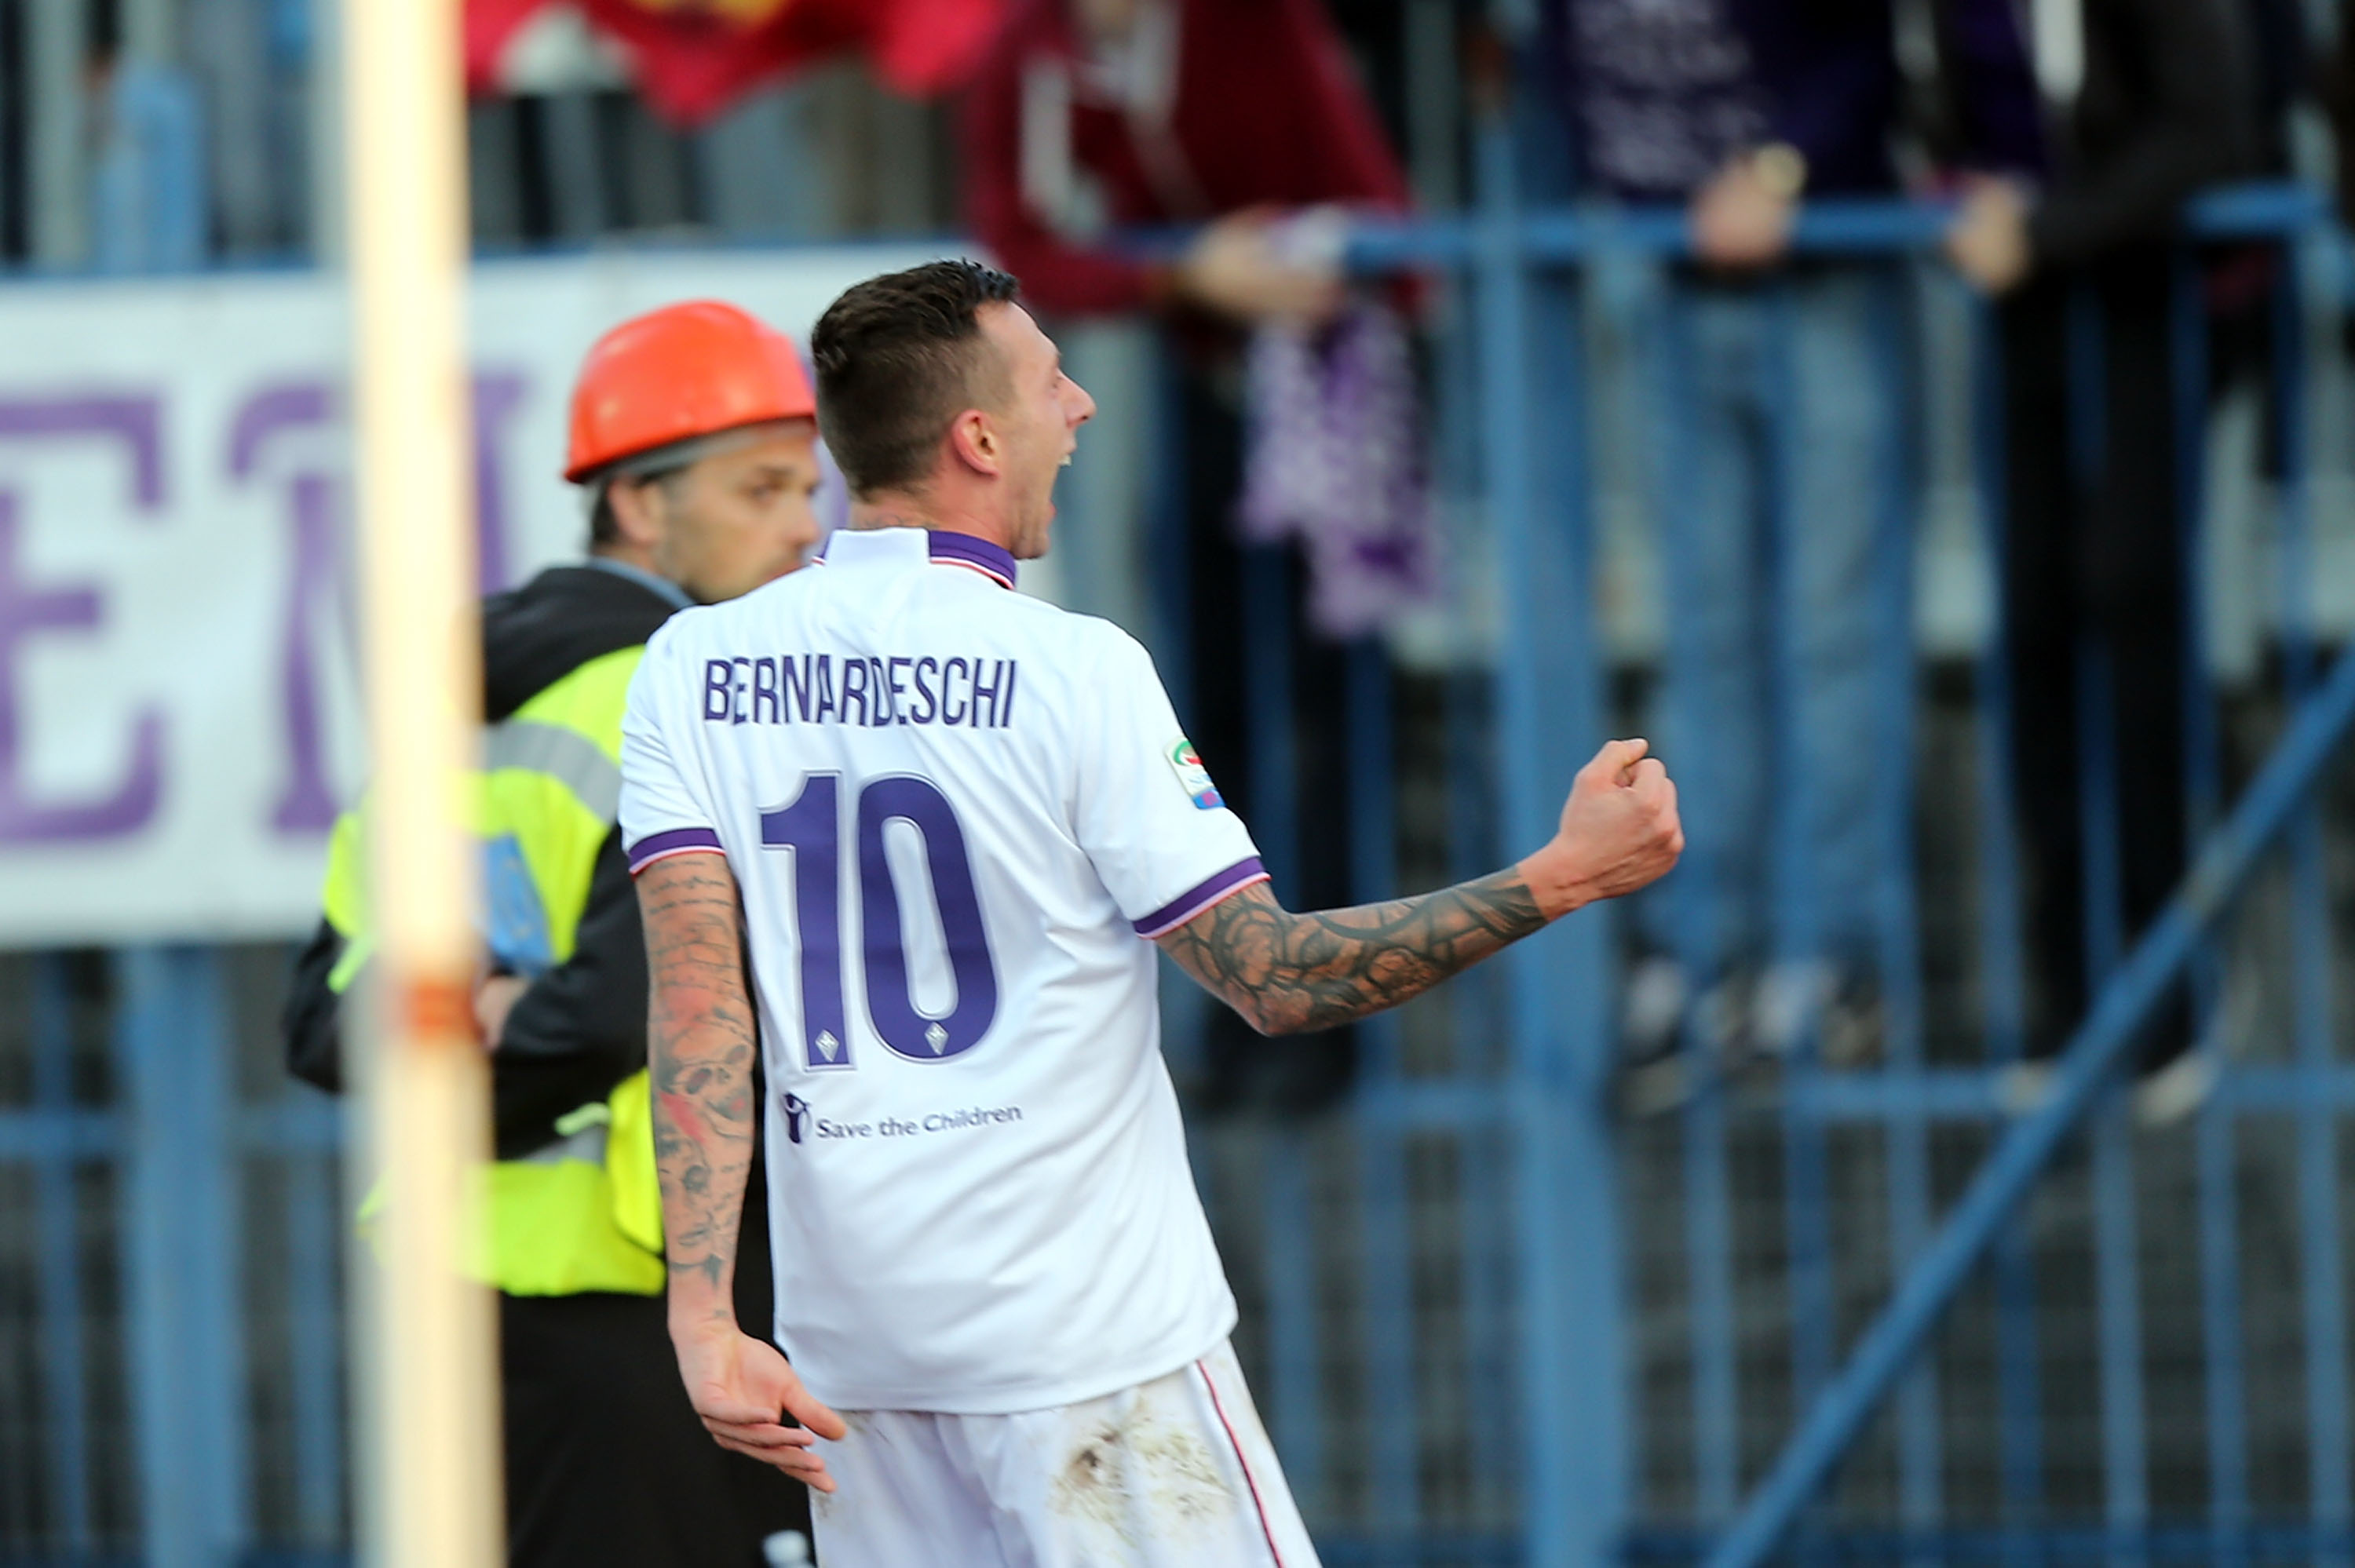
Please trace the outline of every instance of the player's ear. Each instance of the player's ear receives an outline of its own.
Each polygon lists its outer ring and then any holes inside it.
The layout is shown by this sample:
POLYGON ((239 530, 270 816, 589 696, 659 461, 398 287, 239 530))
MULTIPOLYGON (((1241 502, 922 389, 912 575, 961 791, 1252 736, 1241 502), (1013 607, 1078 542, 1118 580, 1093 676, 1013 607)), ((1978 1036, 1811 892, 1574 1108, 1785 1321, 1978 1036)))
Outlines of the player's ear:
POLYGON ((999 472, 1003 451, 1003 440, 989 416, 980 409, 969 408, 957 416, 950 427, 950 445, 959 462, 977 472, 994 477, 999 472))

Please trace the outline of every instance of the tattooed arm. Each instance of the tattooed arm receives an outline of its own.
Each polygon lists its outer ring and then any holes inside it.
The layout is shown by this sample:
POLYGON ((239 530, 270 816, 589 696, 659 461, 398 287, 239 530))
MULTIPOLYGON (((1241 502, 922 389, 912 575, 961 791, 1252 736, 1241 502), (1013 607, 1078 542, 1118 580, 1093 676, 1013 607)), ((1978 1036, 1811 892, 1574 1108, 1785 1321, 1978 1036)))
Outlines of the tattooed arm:
POLYGON ((1637 890, 1671 869, 1683 846, 1673 787, 1659 761, 1645 758, 1645 741, 1612 741, 1578 774, 1554 840, 1511 869, 1423 895, 1345 909, 1292 915, 1280 907, 1264 884, 1245 887, 1157 940, 1180 966, 1264 1035, 1326 1029, 1398 1005, 1575 908, 1637 890))
POLYGON ((637 892, 645 931, 651 987, 648 1045, 655 1139, 668 1262, 670 1331, 691 1402, 719 1445, 768 1463, 823 1490, 834 1489, 809 1434, 838 1438, 845 1432, 838 1416, 807 1394, 775 1346, 741 1332, 731 1295, 738 1232, 753 1146, 753 1072, 758 1039, 744 978, 737 885, 722 855, 698 853, 658 859, 639 874, 637 892))

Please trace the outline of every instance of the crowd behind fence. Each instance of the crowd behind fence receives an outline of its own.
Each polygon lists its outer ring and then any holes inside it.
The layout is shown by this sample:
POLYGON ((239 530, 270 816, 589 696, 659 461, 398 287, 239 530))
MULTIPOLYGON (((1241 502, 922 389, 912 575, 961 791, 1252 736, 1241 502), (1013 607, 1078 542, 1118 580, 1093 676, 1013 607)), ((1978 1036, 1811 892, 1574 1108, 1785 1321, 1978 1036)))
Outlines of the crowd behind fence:
MULTIPOLYGON (((1999 1136, 2050 1095, 2051 1073, 2023 1056, 2017 885, 1988 576, 1998 538, 1983 308, 1925 258, 1942 219, 1926 207, 1823 206, 1800 226, 1810 264, 1868 269, 1891 290, 1881 393, 1910 414, 1883 470, 1875 601, 1901 635, 1876 696, 1883 789, 1870 809, 1902 851, 1874 900, 1885 983, 1857 1052, 1729 1054, 1694 1027, 1667 1057, 1631 1065, 1616 1045, 1625 926, 1595 914, 1363 1032, 1355 1086, 1316 1116, 1197 1116, 1195 1167, 1244 1312, 1236 1341, 1304 1509, 1337 1563, 1686 1560, 1713 1542, 1999 1136)), ((1934 1562, 2105 1554, 2112 1560, 2343 1561, 2350 1548, 2344 1117, 2355 1096, 2332 980, 2355 927, 2355 790, 2339 765, 2198 959, 2198 1043, 2179 1068, 2120 1086, 2053 1166, 1808 1520, 1817 1551, 1934 1562)), ((0 1561, 273 1561, 341 1553, 351 1539, 341 1272, 350 1234, 334 1108, 279 1075, 273 1022, 285 955, 268 947, 22 954, 0 974, 0 1561)), ((1644 723, 1664 615, 1645 561, 1656 513, 1644 457, 1678 418, 1646 390, 1658 338, 1634 326, 1683 238, 1671 216, 1516 207, 1502 137, 1483 150, 1483 206, 1465 217, 1361 230, 1355 265, 1436 274, 1427 340, 1449 596, 1436 641, 1350 649, 1345 720, 1352 890, 1368 898, 1488 870, 1549 832, 1570 771, 1604 734, 1644 723)), ((2217 457, 2181 473, 2209 653, 2184 680, 2203 828, 2258 769, 2350 625, 2355 420, 2340 335, 2345 253, 2313 192, 2273 186, 2207 200, 2196 227, 2275 248, 2283 263, 2264 387, 2211 407, 2195 311, 2178 317, 2187 450, 2217 457)), ((1162 506, 1141 520, 1146 632, 1167 661, 1181 514, 1162 506)), ((1279 870, 1297 847, 1281 775, 1241 804, 1279 870)), ((1288 646, 1286 593, 1237 604, 1235 634, 1265 658, 1288 646)), ((1202 1006, 1172 982, 1168 1033, 1182 1080, 1194 1062, 1202 1006)), ((1279 742, 1296 730, 1274 678, 1263 722, 1279 742)), ((1265 546, 1253 570, 1295 569, 1265 546)))

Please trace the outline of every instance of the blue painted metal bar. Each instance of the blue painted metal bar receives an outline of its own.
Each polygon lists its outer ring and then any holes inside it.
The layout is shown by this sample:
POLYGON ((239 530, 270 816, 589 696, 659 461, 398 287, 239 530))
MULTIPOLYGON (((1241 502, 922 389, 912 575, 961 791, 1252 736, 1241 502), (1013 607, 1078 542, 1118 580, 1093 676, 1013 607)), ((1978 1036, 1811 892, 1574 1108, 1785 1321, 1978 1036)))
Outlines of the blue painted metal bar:
POLYGON ((109 1110, 74 1108, 52 1112, 42 1110, 0 1111, 0 1160, 16 1161, 60 1160, 78 1163, 96 1163, 113 1158, 123 1146, 123 1131, 119 1116, 109 1110))
POLYGON ((1181 719, 1191 715, 1192 631, 1189 612, 1193 593, 1189 529, 1189 454, 1185 437, 1183 374, 1173 348, 1164 343, 1154 355, 1154 436, 1147 444, 1153 500, 1146 511, 1146 554, 1151 568, 1149 604, 1155 620, 1149 637, 1162 680, 1181 719))
POLYGON ((1272 1374, 1269 1428, 1286 1477, 1305 1514, 1314 1519, 1323 1503, 1325 1436, 1315 1238, 1317 1234, 1310 1198, 1305 1146, 1307 1134, 1296 1127, 1272 1128, 1265 1141, 1263 1266, 1267 1282, 1267 1336, 1272 1374))
POLYGON ((2233 1119, 2222 1107, 2203 1107, 2195 1131, 2196 1206, 2200 1262, 2205 1411, 2211 1520, 2216 1532, 2219 1564, 2240 1562, 2232 1544, 2234 1533, 2249 1518, 2246 1446, 2244 1350, 2241 1308, 2233 1119))
MULTIPOLYGON (((2091 1109, 2091 1192, 2095 1268, 2096 1334, 2105 1520, 2120 1539, 2133 1540, 2148 1519, 2141 1328, 2131 1134, 2122 1097, 2113 1094, 2091 1109)), ((2125 946, 2111 652, 2097 632, 2082 632, 2075 657, 2077 768, 2084 970, 2090 990, 2107 982, 2125 946)), ((2070 463, 2081 494, 2098 494, 2108 459, 2107 406, 2109 374, 2102 302, 2090 285, 2079 284, 2067 299, 2065 366, 2070 463)), ((2129 1555, 2117 1560, 2113 1568, 2134 1568, 2129 1555)))
MULTIPOLYGON (((1616 207, 1599 204, 1577 208, 1530 208, 1523 214, 1523 238, 1528 260, 1545 266, 1577 263, 1604 251, 1660 257, 1689 257, 1691 235, 1685 209, 1671 206, 1616 207)), ((1800 212, 1790 241, 1794 254, 1829 257, 1933 251, 1941 245, 1953 215, 1951 204, 1827 200, 1810 200, 1800 212)), ((2304 234, 2330 219, 2328 197, 2320 187, 2301 181, 2238 185, 2204 193, 2189 204, 2184 222, 2188 234, 2209 238, 2262 238, 2304 234)), ((1484 241, 1477 217, 1361 222, 1351 228, 1347 261, 1360 272, 1390 272, 1430 266, 1477 266, 1484 241)), ((1131 237, 1141 251, 1168 253, 1184 242, 1184 231, 1131 237)))
MULTIPOLYGON (((1913 458, 1921 423, 1908 280, 1891 269, 1877 279, 1873 302, 1881 395, 1896 415, 1882 471, 1873 570, 1882 670, 1878 696, 1881 744, 1892 764, 1880 770, 1881 789, 1874 804, 1883 871, 1875 902, 1875 946, 1887 1061, 1896 1075, 1916 1075, 1924 1066, 1919 916, 1913 875, 1916 712, 1914 534, 1918 477, 1913 458)), ((1928 1359, 1902 1383, 1896 1400, 1900 1518, 1910 1530, 1929 1530, 1943 1522, 1943 1493, 1937 1367, 1928 1359)), ((1910 1111, 1892 1119, 1885 1133, 1892 1280, 1912 1266, 1927 1242, 1934 1208, 1926 1118, 1910 1111)))
MULTIPOLYGON (((2025 982, 2019 862, 2012 808, 2011 700, 2001 595, 1998 592, 1996 624, 1978 662, 1980 734, 1976 774, 1980 896, 1978 961, 1983 992, 1985 1054, 1996 1073, 2009 1071, 2023 1059, 2025 1042, 2025 982)), ((2040 1515, 2042 1499, 2041 1420, 2033 1263, 2025 1234, 2012 1227, 1996 1241, 1993 1258, 2001 1496, 2006 1522, 2020 1526, 2040 1515)), ((1977 478, 1984 553, 1999 576, 2007 545, 2008 479, 2002 354, 1996 307, 1971 293, 1973 470, 1977 478)))
POLYGON ((1300 820, 1292 605, 1293 564, 1287 546, 1249 546, 1241 552, 1241 615, 1244 665, 1254 683, 1253 700, 1248 703, 1249 818, 1278 900, 1296 907, 1301 897, 1300 820))
MULTIPOLYGON (((1795 515, 1800 461, 1801 384, 1796 359, 1798 325, 1792 281, 1785 277, 1772 286, 1764 302, 1768 332, 1757 373, 1767 432, 1762 493, 1768 524, 1763 540, 1769 652, 1767 767, 1783 786, 1773 790, 1769 949, 1773 959, 1765 982, 1796 986, 1802 994, 1783 999, 1802 1010, 1785 1044, 1782 1142, 1791 1393, 1796 1406, 1812 1401, 1834 1365, 1836 1315, 1824 1128, 1809 1113, 1807 1087, 1821 1077, 1820 997, 1811 993, 1825 958, 1814 916, 1817 902, 1810 792, 1797 785, 1809 775, 1809 741, 1802 723, 1797 683, 1803 678, 1799 530, 1817 521, 1795 515)), ((1822 1560, 1804 1531, 1796 1552, 1802 1564, 1822 1560)))
POLYGON ((304 1544, 329 1548, 345 1539, 340 1275, 336 1233, 340 1205, 339 1161, 331 1150, 325 1156, 297 1157, 286 1186, 283 1221, 288 1269, 288 1349, 296 1374, 292 1381, 291 1414, 295 1521, 304 1544))
MULTIPOLYGON (((1272 1372, 1270 1430, 1295 1492, 1312 1515, 1321 1496, 1324 1436, 1314 1251, 1301 1241, 1314 1234, 1302 1129, 1278 1126, 1267 1135, 1263 1266, 1268 1285, 1268 1342, 1272 1372)), ((1299 794, 1295 734, 1290 558, 1282 546, 1254 546, 1242 551, 1240 591, 1244 663, 1258 683, 1259 697, 1248 705, 1249 815, 1278 897, 1296 902, 1302 895, 1299 853, 1299 794)))
POLYGON ((2257 856, 2283 830, 2355 719, 2355 658, 2341 656, 2314 696, 2299 709, 2273 756, 2200 855, 2190 876, 2101 993, 2093 1012, 2054 1065, 2051 1095, 2038 1110, 2011 1128, 1973 1180, 1917 1268, 1903 1281, 1832 1384, 1807 1415, 1732 1528, 1709 1554, 1710 1568, 1753 1568, 1774 1545, 1823 1481, 2065 1137, 2084 1117, 2147 1015, 2189 961, 2200 934, 2241 887, 2257 856))
POLYGON ((124 1234, 128 1348, 145 1561, 153 1568, 212 1568, 249 1540, 244 1366, 237 1286, 240 1271, 231 1059, 226 1032, 228 1011, 216 952, 194 948, 139 948, 115 955, 119 1009, 114 1044, 129 1098, 129 1217, 124 1234))
MULTIPOLYGON (((81 1255, 73 1151, 64 1148, 47 1153, 35 1163, 37 1255, 38 1348, 54 1545, 69 1555, 88 1554, 92 1549, 86 1351, 82 1330, 81 1255)), ((69 1112, 73 1101, 72 1064, 74 1044, 65 959, 59 953, 43 953, 32 959, 29 1031, 33 1072, 33 1103, 38 1115, 54 1116, 69 1112)))
MULTIPOLYGON (((2216 1533, 2204 1523, 2172 1521, 2128 1535, 2100 1527, 2056 1526, 2042 1528, 1953 1528, 1929 1532, 1864 1529, 1828 1532, 1820 1542, 1841 1563, 1890 1563, 1926 1560, 1943 1563, 2009 1562, 2032 1556, 2057 1563, 2101 1563, 2126 1555, 2163 1562, 2206 1563, 2215 1548, 2216 1533)), ((2301 1522, 2268 1521, 2252 1525, 2233 1537, 2236 1549, 2259 1561, 2278 1562, 2323 1553, 2344 1553, 2355 1541, 2355 1534, 2320 1532, 2301 1522)), ((1632 1563, 1689 1563, 1703 1560, 1710 1545, 1705 1536, 1672 1531, 1646 1531, 1632 1538, 1623 1557, 1632 1563)))
MULTIPOLYGON (((1730 1520, 1739 1499, 1741 1445, 1735 1345, 1732 1232, 1728 1202, 1726 1085, 1717 1072, 1706 1072, 1684 1110, 1683 1141, 1689 1354, 1693 1367, 1691 1459, 1695 1476, 1697 1518, 1715 1523, 1730 1520)), ((1702 1060, 1688 1041, 1687 1061, 1702 1060)))
MULTIPOLYGON (((1601 1103, 1610 1066, 1608 928, 1603 910, 1564 921, 1517 947, 1501 960, 1508 985, 1517 1184, 1524 1551, 1530 1568, 1567 1568, 1604 1562, 1619 1535, 1630 1496, 1624 1287, 1615 1148, 1601 1103)), ((1513 145, 1504 123, 1490 117, 1476 133, 1481 217, 1476 309, 1487 431, 1486 490, 1497 543, 1502 645, 1518 652, 1497 670, 1497 747, 1505 853, 1520 853, 1551 836, 1572 774, 1601 735, 1601 673, 1594 651, 1577 304, 1559 285, 1540 288, 1523 264, 1513 145)))
MULTIPOLYGON (((1268 1282, 1268 1337, 1273 1376, 1271 1433, 1294 1489, 1309 1510, 1321 1499, 1324 1440, 1315 1250, 1302 1242, 1316 1234, 1308 1191, 1304 1129, 1280 1125, 1268 1135, 1263 1266, 1268 1282)), ((1292 561, 1286 546, 1248 546, 1241 552, 1241 617, 1245 667, 1256 683, 1256 698, 1247 705, 1249 818, 1277 896, 1296 906, 1303 895, 1293 648, 1292 561)))
MULTIPOLYGON (((1421 1524, 1417 1369, 1424 1363, 1414 1333, 1412 1217, 1406 1173, 1407 1142, 1390 1118, 1366 1113, 1369 1102, 1394 1093, 1401 1075, 1401 1019, 1385 1012, 1359 1022, 1361 1112, 1356 1130, 1359 1160, 1359 1219, 1368 1387, 1377 1394, 1370 1421, 1371 1520, 1379 1541, 1401 1542, 1421 1524)), ((1397 888, 1396 820, 1391 692, 1387 650, 1377 639, 1366 639, 1348 650, 1348 694, 1352 898, 1362 904, 1392 897, 1397 888)))
MULTIPOLYGON (((1729 1519, 1739 1497, 1739 1399, 1733 1311, 1736 1298, 1729 1194, 1727 1091, 1719 1043, 1708 1038, 1700 1008, 1688 1008, 1678 1044, 1695 1083, 1682 1113, 1682 1159, 1689 1355, 1692 1365, 1691 1453, 1698 1517, 1714 1521, 1729 1519)), ((1699 369, 1689 293, 1672 282, 1662 291, 1657 330, 1650 334, 1657 362, 1667 545, 1670 550, 1698 551, 1693 437, 1699 369)), ((1720 980, 1721 943, 1711 883, 1721 871, 1702 855, 1689 853, 1678 876, 1654 895, 1675 900, 1679 961, 1690 984, 1707 987, 1720 980)))
MULTIPOLYGON (((2100 1376, 2105 1520, 2119 1539, 2132 1541, 2149 1520, 2140 1305, 2132 1134, 2125 1096, 2114 1090, 2091 1110, 2092 1198, 2096 1287, 2096 1356, 2100 1376)), ((2122 942, 2114 740, 2107 651, 2089 640, 2078 655, 2081 809, 2087 976, 2098 986, 2115 971, 2122 942)), ((2127 1553, 2114 1560, 2117 1568, 2128 1568, 2137 1559, 2127 1553)))
MULTIPOLYGON (((2097 1328, 2105 1523, 2123 1539, 2132 1540, 2149 1521, 2142 1351, 2143 1340, 2130 1121, 2125 1095, 2113 1087, 2104 1103, 2091 1109, 2093 1155, 2091 1179, 2095 1251, 2097 1328)), ((2137 1560, 2129 1553, 2113 1559, 2121 1568, 2137 1560)))
MULTIPOLYGON (((2310 1517, 2318 1531, 2343 1532, 2355 1523, 2355 1436, 2350 1435, 2343 1249, 2339 1216, 2338 1119, 2318 1094, 2302 1102, 2297 1118, 2296 1175, 2300 1226, 2310 1517)), ((2311 516, 2306 313, 2297 251, 2285 245, 2275 287, 2274 349, 2275 447, 2279 467, 2276 534, 2280 553, 2280 625, 2286 683, 2292 702, 2310 690, 2316 668, 2313 585, 2318 576, 2311 516)), ((2318 1082, 2333 1069, 2330 912, 2319 808, 2310 801, 2290 827, 2291 966, 2295 1058, 2304 1075, 2318 1082)), ((2344 1552, 2318 1555, 2318 1563, 2347 1563, 2344 1552)))

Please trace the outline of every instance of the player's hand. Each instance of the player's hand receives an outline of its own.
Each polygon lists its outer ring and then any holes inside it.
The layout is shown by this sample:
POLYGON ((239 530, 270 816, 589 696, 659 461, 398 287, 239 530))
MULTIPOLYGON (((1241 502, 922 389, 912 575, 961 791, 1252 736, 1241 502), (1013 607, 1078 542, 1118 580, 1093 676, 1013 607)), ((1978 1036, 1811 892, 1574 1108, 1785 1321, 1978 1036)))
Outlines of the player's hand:
POLYGON ((815 1446, 815 1436, 839 1440, 848 1430, 841 1417, 809 1393, 776 1346, 741 1332, 731 1320, 716 1320, 707 1329, 672 1331, 682 1378, 698 1415, 720 1446, 770 1465, 819 1490, 831 1493, 836 1486, 815 1446), (786 1415, 801 1425, 783 1425, 786 1415))
POLYGON ((1522 863, 1521 871, 1550 918, 1593 902, 1633 893, 1657 880, 1673 867, 1685 846, 1674 785, 1659 760, 1648 757, 1645 739, 1609 741, 1578 774, 1563 809, 1556 836, 1546 848, 1522 863))

